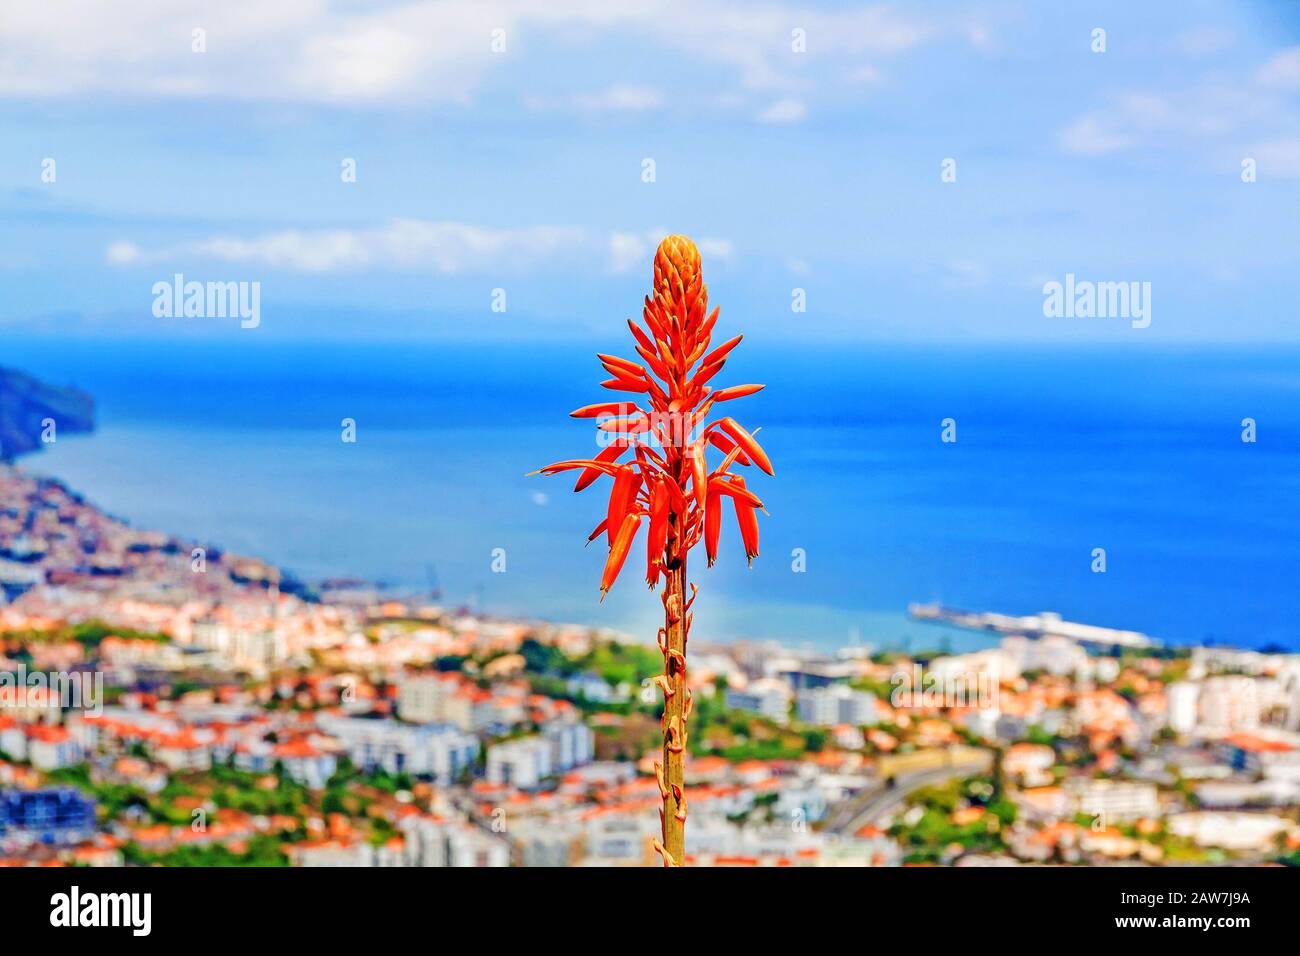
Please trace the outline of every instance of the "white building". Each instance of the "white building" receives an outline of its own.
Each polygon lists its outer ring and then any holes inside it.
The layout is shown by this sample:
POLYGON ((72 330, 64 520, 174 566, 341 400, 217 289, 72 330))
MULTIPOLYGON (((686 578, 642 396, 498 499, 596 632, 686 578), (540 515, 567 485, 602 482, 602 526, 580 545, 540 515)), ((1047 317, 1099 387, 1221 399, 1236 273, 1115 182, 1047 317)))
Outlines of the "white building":
POLYGON ((268 628, 252 622, 238 622, 233 625, 225 621, 210 618, 195 622, 193 630, 193 643, 197 646, 214 652, 231 667, 247 670, 258 675, 263 675, 289 658, 287 642, 282 631, 277 627, 268 628))
POLYGON ((29 725, 26 729, 27 743, 26 758, 35 768, 46 771, 58 769, 74 765, 81 762, 84 756, 81 744, 62 727, 39 725, 29 725))
POLYGON ((520 789, 532 789, 538 787, 543 779, 556 772, 553 760, 553 748, 551 742, 541 737, 524 737, 492 745, 488 748, 486 775, 489 783, 513 786, 520 789))
POLYGON ((367 843, 360 841, 348 841, 330 840, 295 844, 288 849, 288 856, 293 865, 306 868, 361 867, 370 867, 373 863, 373 850, 367 843))
POLYGON ((590 673, 582 673, 569 678, 565 685, 567 692, 574 697, 597 703, 608 703, 614 700, 616 696, 615 691, 605 679, 598 674, 590 673))
MULTIPOLYGON (((649 848, 650 835, 658 828, 658 811, 647 810, 634 813, 622 812, 593 815, 584 821, 586 858, 584 862, 588 865, 643 865, 650 862, 654 852, 649 848)), ((698 826, 689 826, 687 830, 688 848, 698 841, 698 826)))
POLYGON ((590 728, 580 722, 555 721, 543 727, 543 735, 552 747, 552 764, 556 772, 564 772, 591 762, 594 755, 594 735, 590 728))
POLYGON ((261 740, 242 742, 234 749, 234 763, 237 768, 251 772, 266 772, 274 769, 277 763, 281 765, 290 778, 311 789, 322 790, 337 768, 337 760, 334 755, 320 750, 305 741, 296 741, 274 744, 261 740))
POLYGON ((1073 812, 1100 820, 1105 827, 1115 821, 1159 816, 1159 809, 1156 786, 1149 783, 1083 778, 1073 778, 1065 782, 1065 790, 1071 802, 1073 812))
POLYGON ((1194 732, 1198 722, 1200 686, 1197 682, 1179 681, 1168 685, 1166 690, 1167 704, 1167 725, 1176 733, 1185 735, 1194 732))
POLYGON ((0 751, 17 761, 25 761, 27 753, 27 739, 24 726, 11 718, 0 717, 0 751))
POLYGON ((1251 730, 1259 726, 1260 708, 1258 689, 1254 678, 1241 675, 1224 675, 1206 678, 1201 685, 1199 708, 1200 732, 1207 736, 1220 736, 1243 730, 1251 730))
POLYGON ((1019 635, 1005 637, 1000 643, 1002 651, 1014 668, 1015 673, 1026 671, 1040 670, 1057 675, 1071 674, 1086 668, 1088 664, 1088 654, 1075 640, 1059 635, 1048 635, 1036 640, 1019 635))
POLYGON ((1200 805, 1207 809, 1267 806, 1280 807, 1300 805, 1300 780, 1267 777, 1257 781, 1230 780, 1206 781, 1196 786, 1195 795, 1200 805))
POLYGON ((1264 728, 1254 732, 1232 734, 1222 739, 1217 746, 1218 751, 1233 769, 1273 779, 1300 781, 1300 734, 1275 728, 1264 728))
POLYGON ((516 849, 518 861, 523 867, 565 867, 573 865, 580 859, 582 848, 581 823, 551 817, 533 818, 525 817, 517 822, 512 822, 509 833, 511 841, 516 849))
POLYGON ((802 722, 824 726, 850 725, 857 727, 876 724, 876 699, 874 695, 853 689, 845 685, 833 685, 798 691, 796 698, 797 715, 802 722))
POLYGON ((1287 730, 1300 731, 1300 655, 1291 655, 1286 658, 1277 675, 1278 680, 1285 699, 1284 725, 1287 730))
POLYGON ((594 751, 594 736, 590 728, 579 722, 556 721, 544 726, 541 735, 513 739, 488 746, 486 774, 489 783, 511 785, 524 790, 535 788, 546 778, 591 763, 594 751))
POLYGON ((1271 849, 1277 836, 1291 828, 1291 823, 1283 817, 1262 813, 1189 812, 1171 816, 1165 821, 1169 832, 1192 840, 1202 846, 1218 847, 1231 850, 1246 850, 1265 851, 1271 849))
POLYGON ((1048 785, 1053 782, 1053 776, 1050 771, 1056 762, 1056 754, 1051 746, 1022 742, 1013 745, 1005 752, 1002 763, 1003 771, 1026 787, 1036 787, 1048 785))
POLYGON ((792 690, 787 682, 775 678, 761 678, 750 682, 744 690, 728 689, 725 698, 727 708, 757 713, 779 723, 784 723, 788 721, 792 690))
MULTIPOLYGON (((966 686, 971 689, 991 683, 995 688, 1002 680, 1016 676, 1019 672, 1015 660, 999 648, 937 657, 928 664, 924 678, 925 685, 932 679, 945 686, 960 687, 964 681, 966 686)), ((913 693, 919 692, 923 687, 912 686, 913 693)))
POLYGON ((391 774, 404 773, 420 777, 430 777, 439 784, 446 785, 456 782, 465 770, 472 767, 478 752, 478 742, 476 738, 453 727, 429 724, 417 726, 405 725, 393 720, 321 715, 316 722, 322 731, 337 739, 346 748, 353 763, 367 772, 379 767, 391 774))
POLYGON ((177 734, 151 744, 151 752, 154 759, 175 772, 201 772, 209 770, 212 764, 212 754, 209 743, 198 740, 189 735, 177 734))
POLYGON ((453 722, 448 715, 448 703, 461 686, 460 678, 454 674, 430 673, 404 674, 397 682, 398 696, 397 706, 398 714, 403 720, 415 723, 448 723, 453 722))
POLYGON ((467 824, 448 829, 446 837, 448 867, 506 867, 510 865, 510 845, 503 839, 491 836, 484 832, 467 824))
POLYGON ((510 865, 510 848, 506 840, 474 826, 465 820, 451 820, 428 816, 402 818, 398 824, 405 837, 406 865, 417 867, 504 867, 510 865))
POLYGON ((1280 659, 1276 656, 1264 654, 1258 651, 1221 647, 1198 647, 1193 648, 1191 671, 1197 675, 1213 672, 1232 671, 1252 675, 1262 674, 1280 659))

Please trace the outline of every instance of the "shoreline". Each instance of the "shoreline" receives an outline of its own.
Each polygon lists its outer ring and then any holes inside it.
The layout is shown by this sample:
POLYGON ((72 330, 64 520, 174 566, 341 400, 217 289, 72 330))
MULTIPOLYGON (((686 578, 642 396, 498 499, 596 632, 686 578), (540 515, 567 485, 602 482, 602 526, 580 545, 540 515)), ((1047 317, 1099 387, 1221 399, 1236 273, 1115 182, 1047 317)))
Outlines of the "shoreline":
MULTIPOLYGON (((859 652, 940 653, 963 653, 995 647, 1002 637, 1020 633, 1035 639, 1051 635, 1065 636, 1086 646, 1114 645, 1153 648, 1188 648, 1207 645, 1246 650, 1229 644, 1206 645, 1158 640, 1128 631, 1064 621, 1050 612, 1016 618, 996 612, 971 612, 913 602, 903 611, 882 609, 860 612, 820 609, 869 621, 878 631, 837 642, 765 635, 706 639, 700 643, 725 645, 743 642, 772 645, 793 653, 819 652, 841 657, 859 652), (903 629, 897 638, 882 635, 884 628, 903 629), (1102 641, 1098 635, 1114 635, 1114 641, 1102 641), (1045 627, 1043 621, 1060 626, 1045 627)), ((365 594, 373 604, 391 600, 413 604, 435 604, 451 613, 470 613, 485 620, 503 623, 538 625, 554 628, 582 627, 626 643, 653 644, 652 638, 595 620, 562 619, 520 609, 475 607, 463 599, 448 601, 439 594, 430 596, 411 586, 393 585, 341 571, 325 577, 300 577, 292 570, 257 554, 238 558, 274 569, 280 583, 293 581, 309 590, 321 604, 337 603, 342 595, 351 592, 354 601, 365 594), (332 582, 346 587, 327 587, 332 582)), ((166 531, 137 528, 130 519, 108 512, 56 474, 31 468, 29 463, 0 462, 0 476, 7 469, 39 482, 48 482, 107 519, 146 535, 163 535, 179 547, 205 547, 225 555, 219 543, 205 543, 166 531)))
MULTIPOLYGON (((255 568, 274 569, 279 586, 290 583, 306 588, 321 604, 336 604, 350 591, 354 602, 363 594, 376 604, 390 599, 412 604, 437 605, 449 613, 469 613, 486 620, 502 623, 540 625, 553 628, 579 627, 611 636, 625 643, 653 644, 653 631, 629 630, 595 618, 578 619, 555 617, 520 608, 476 607, 462 595, 454 600, 423 593, 417 586, 371 580, 341 569, 322 577, 298 575, 296 571, 261 555, 235 554, 224 549, 221 544, 162 529, 138 527, 132 519, 99 506, 92 497, 48 469, 31 467, 42 459, 38 456, 28 456, 24 462, 0 462, 0 478, 13 474, 53 487, 108 521, 120 525, 135 534, 162 538, 178 552, 198 547, 239 562, 251 562, 255 568), (322 587, 333 582, 347 587, 322 587)), ((815 652, 836 655, 861 651, 936 652, 964 652, 992 647, 997 641, 980 630, 918 620, 902 610, 881 609, 859 612, 800 605, 799 613, 823 612, 864 622, 871 630, 841 640, 800 638, 788 635, 735 635, 723 638, 704 638, 698 643, 724 645, 745 642, 775 646, 793 653, 815 652)), ((593 605, 593 616, 599 611, 598 605, 593 605)))
MULTIPOLYGON (((1143 631, 1173 643, 1300 648, 1300 603, 1283 572, 1298 560, 1295 500, 1284 493, 1296 468, 1290 396, 1274 358, 1236 368, 1214 356, 1164 359, 1150 367, 1124 358, 1018 357, 995 349, 982 359, 859 353, 851 363, 864 380, 851 388, 807 354, 762 361, 770 385, 759 398, 762 424, 790 467, 770 491, 773 521, 766 553, 746 578, 714 568, 708 607, 717 634, 845 644, 852 629, 928 638, 900 618, 911 600, 1029 615, 1055 609, 1063 618, 1143 631), (1258 448, 1242 445, 1222 410, 1245 402, 1268 428, 1258 448), (936 423, 951 411, 963 424, 960 445, 940 446, 936 423), (1105 544, 1113 565, 1105 577, 1087 574, 1088 552, 1105 544), (810 574, 787 574, 785 554, 794 546, 807 550, 810 574), (846 527, 835 502, 864 498, 846 527), (990 382, 989 361, 1004 371, 990 382)), ((593 523, 590 502, 521 476, 560 450, 582 450, 583 434, 552 415, 582 404, 589 392, 569 385, 591 361, 566 349, 549 357, 551 375, 520 405, 520 377, 536 355, 506 346, 466 366, 476 352, 312 349, 308 364, 284 367, 297 348, 223 348, 161 342, 137 349, 104 348, 85 354, 19 348, 31 368, 52 381, 73 381, 94 391, 102 418, 98 434, 57 443, 30 465, 66 478, 108 507, 150 526, 215 540, 244 553, 261 554, 309 579, 351 574, 416 589, 433 563, 445 593, 492 610, 643 627, 646 623, 617 587, 596 617, 587 598, 594 555, 568 539, 593 523), (499 546, 510 551, 509 575, 488 574, 487 550, 499 546), (345 415, 358 421, 358 443, 341 446, 337 426, 345 415)))

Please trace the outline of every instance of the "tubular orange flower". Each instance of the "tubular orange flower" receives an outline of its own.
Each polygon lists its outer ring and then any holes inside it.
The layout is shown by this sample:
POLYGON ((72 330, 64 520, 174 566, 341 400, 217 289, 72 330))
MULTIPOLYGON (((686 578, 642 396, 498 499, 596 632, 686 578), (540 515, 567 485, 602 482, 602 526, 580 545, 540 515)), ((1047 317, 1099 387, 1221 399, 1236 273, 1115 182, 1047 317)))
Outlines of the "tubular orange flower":
MULTIPOLYGON (((718 431, 714 430, 708 433, 708 439, 710 443, 726 454, 738 447, 730 438, 718 431)), ((736 460, 741 464, 747 466, 751 464, 750 460, 744 454, 741 449, 736 460)))
POLYGON ((626 376, 644 376, 644 368, 628 360, 608 354, 598 353, 597 357, 601 360, 603 366, 613 374, 622 374, 626 376))
MULTIPOLYGON (((633 508, 641 480, 636 470, 630 466, 623 466, 618 469, 614 479, 614 486, 610 494, 607 510, 607 533, 609 542, 612 548, 617 534, 621 533, 624 519, 633 508)), ((608 585, 602 584, 602 590, 608 590, 608 585)))
POLYGON ((620 402, 606 402, 585 406, 570 413, 570 417, 581 418, 593 418, 605 415, 614 415, 627 412, 629 405, 628 401, 620 402))
POLYGON ((575 460, 554 463, 543 468, 536 472, 548 476, 562 471, 571 470, 579 468, 592 469, 608 474, 614 474, 617 470, 616 466, 594 460, 575 460))
POLYGON ((613 541, 602 576, 600 589, 602 602, 604 596, 612 586, 623 566, 642 519, 639 514, 629 513, 622 520, 618 532, 613 541))
POLYGON ((689 448, 692 482, 696 504, 701 508, 705 506, 707 491, 707 476, 706 465, 703 447, 701 442, 697 442, 689 448))
POLYGON ((745 385, 731 386, 717 391, 712 394, 713 401, 718 402, 726 401, 750 395, 764 388, 764 385, 750 384, 745 385))
POLYGON ((716 560, 721 524, 721 499, 717 491, 712 491, 708 496, 706 503, 704 530, 707 564, 711 567, 716 560))
POLYGON ((634 433, 646 431, 649 427, 649 420, 643 415, 613 418, 603 422, 598 426, 600 430, 615 433, 634 433))
MULTIPOLYGON (((595 461, 607 464, 616 461, 630 446, 630 442, 624 439, 617 439, 596 455, 595 461)), ((584 469, 575 484, 574 491, 578 492, 583 490, 591 484, 602 472, 599 468, 589 467, 584 469)))
POLYGON ((707 366, 723 359, 738 345, 743 338, 743 335, 737 335, 704 357, 702 365, 707 366))
POLYGON ((761 509, 763 506, 761 501, 743 486, 743 481, 730 481, 721 479, 711 483, 711 490, 721 494, 725 494, 736 500, 742 501, 751 507, 761 509))
POLYGON ((765 453, 751 435, 733 419, 725 418, 716 424, 731 437, 741 447, 760 469, 770 475, 774 475, 774 471, 765 453))
POLYGON ((579 492, 607 474, 612 480, 605 517, 588 538, 592 541, 604 532, 610 549, 601 577, 601 600, 617 580, 643 519, 648 517, 646 579, 651 588, 666 580, 661 596, 666 620, 658 639, 664 658, 664 673, 655 681, 664 692, 662 761, 655 764, 662 801, 662 841, 654 841, 665 865, 679 865, 685 860, 684 829, 687 811, 684 777, 691 695, 686 682, 686 650, 695 586, 687 598, 686 565, 689 550, 703 539, 709 566, 717 558, 723 494, 731 498, 749 564, 758 553, 758 513, 763 503, 730 468, 755 466, 772 476, 770 459, 751 434, 731 418, 704 424, 715 403, 743 398, 764 388, 756 383, 715 388, 711 384, 743 337, 737 335, 709 351, 720 310, 709 311, 698 248, 685 236, 669 236, 660 243, 654 257, 651 293, 643 301, 642 326, 629 319, 636 354, 645 365, 603 352, 597 356, 604 370, 613 377, 601 383, 606 388, 643 395, 649 410, 628 400, 589 405, 570 413, 575 418, 598 419, 597 429, 620 436, 593 458, 561 461, 542 469, 543 475, 581 468, 574 490, 579 492), (709 445, 724 456, 712 472, 705 458, 709 445), (620 465, 617 460, 630 448, 634 458, 620 465))
POLYGON ((666 482, 661 480, 656 482, 654 491, 651 499, 649 531, 647 537, 647 582, 651 588, 656 587, 668 538, 668 530, 670 495, 666 482))
POLYGON ((626 378, 616 376, 601 383, 603 387, 613 390, 640 393, 649 391, 649 383, 642 381, 636 381, 626 378))
MULTIPOLYGON (((751 568, 754 557, 758 556, 758 538, 759 532, 755 505, 739 496, 733 496, 733 503, 747 559, 751 568)), ((744 478, 736 477, 735 484, 739 490, 744 490, 744 478)))

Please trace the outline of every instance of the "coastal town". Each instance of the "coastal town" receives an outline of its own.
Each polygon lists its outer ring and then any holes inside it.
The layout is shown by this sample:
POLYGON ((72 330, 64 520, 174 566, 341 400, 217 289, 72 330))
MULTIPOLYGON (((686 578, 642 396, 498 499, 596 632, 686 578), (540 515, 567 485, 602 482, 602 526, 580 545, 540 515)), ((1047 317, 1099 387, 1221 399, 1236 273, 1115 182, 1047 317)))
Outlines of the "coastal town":
MULTIPOLYGON (((652 848, 661 802, 652 762, 660 746, 660 658, 652 638, 540 621, 498 619, 354 581, 302 582, 261 559, 145 530, 111 517, 56 480, 0 463, 0 864, 21 866, 639 866, 659 863, 652 848)), ((686 775, 690 806, 686 862, 701 866, 824 866, 1300 863, 1300 654, 1162 644, 1131 632, 1074 624, 1047 613, 1025 618, 917 608, 916 617, 954 620, 992 632, 986 648, 968 653, 873 651, 869 644, 824 653, 753 641, 692 645, 689 680, 694 696, 686 775)))

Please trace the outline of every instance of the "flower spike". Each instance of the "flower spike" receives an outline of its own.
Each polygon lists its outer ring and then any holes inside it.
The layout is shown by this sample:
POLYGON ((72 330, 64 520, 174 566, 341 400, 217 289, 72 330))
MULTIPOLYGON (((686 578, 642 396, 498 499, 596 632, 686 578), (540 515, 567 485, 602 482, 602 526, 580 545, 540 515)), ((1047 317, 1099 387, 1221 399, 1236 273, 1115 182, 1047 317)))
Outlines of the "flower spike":
POLYGON ((754 395, 764 387, 758 384, 721 385, 717 382, 743 336, 712 344, 720 309, 710 308, 698 247, 683 235, 665 237, 654 254, 650 293, 643 298, 640 323, 627 319, 633 338, 634 360, 603 351, 596 355, 608 378, 599 384, 626 397, 584 406, 569 414, 594 424, 602 449, 592 458, 562 460, 540 470, 546 475, 578 470, 574 491, 583 491, 603 477, 610 478, 605 514, 587 540, 605 535, 609 550, 599 583, 602 601, 621 573, 641 525, 646 523, 646 584, 653 589, 663 583, 664 626, 655 637, 664 659, 664 672, 653 681, 664 691, 662 760, 654 765, 661 801, 662 840, 653 844, 666 867, 684 863, 686 724, 692 708, 692 693, 686 681, 686 652, 696 588, 686 597, 686 566, 689 550, 703 540, 709 567, 719 555, 723 498, 730 498, 748 562, 758 555, 758 512, 766 509, 735 469, 754 468, 774 476, 771 460, 750 431, 731 416, 707 423, 714 406, 754 395), (705 454, 721 455, 721 462, 711 467, 705 454))

